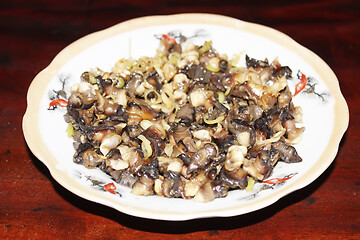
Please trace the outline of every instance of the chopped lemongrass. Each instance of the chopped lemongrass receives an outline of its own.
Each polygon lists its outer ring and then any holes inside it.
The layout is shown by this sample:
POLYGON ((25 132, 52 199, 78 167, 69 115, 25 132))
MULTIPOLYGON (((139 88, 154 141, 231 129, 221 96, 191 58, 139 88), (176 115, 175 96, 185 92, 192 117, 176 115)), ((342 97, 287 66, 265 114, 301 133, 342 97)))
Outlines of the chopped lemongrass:
POLYGON ((142 142, 141 147, 144 155, 144 159, 145 159, 149 158, 152 154, 151 142, 143 135, 139 135, 138 137, 142 142))
POLYGON ((231 88, 227 88, 224 94, 226 96, 228 96, 231 90, 231 88))
POLYGON ((69 122, 66 130, 68 137, 71 138, 73 136, 74 132, 74 128, 70 122, 69 122))
POLYGON ((219 102, 223 104, 225 99, 225 97, 224 93, 219 91, 218 93, 217 91, 218 97, 219 102))
POLYGON ((158 68, 162 67, 163 63, 162 59, 158 57, 157 58, 153 58, 152 63, 152 64, 154 68, 158 68))
POLYGON ((97 79, 90 73, 89 74, 89 82, 92 84, 96 84, 97 83, 97 79))
POLYGON ((212 72, 216 72, 215 73, 220 71, 220 67, 219 65, 220 59, 217 57, 212 57, 208 62, 207 66, 206 64, 206 69, 207 69, 212 72))
POLYGON ((175 52, 171 52, 168 57, 170 63, 174 65, 178 65, 176 64, 181 60, 181 56, 180 53, 173 51, 175 52))
POLYGON ((203 54, 209 51, 210 50, 212 45, 212 41, 206 41, 199 49, 199 53, 202 54, 203 54))
POLYGON ((247 192, 251 192, 253 189, 255 182, 254 178, 250 177, 249 176, 248 182, 248 186, 247 184, 246 190, 247 192))
POLYGON ((119 89, 123 88, 125 84, 125 82, 123 78, 121 77, 119 77, 116 83, 115 87, 119 89))
POLYGON ((205 117, 204 116, 204 121, 205 123, 210 125, 213 124, 219 123, 223 121, 225 119, 225 115, 223 114, 217 117, 217 118, 213 120, 209 120, 205 117))
POLYGON ((230 61, 231 65, 234 67, 240 67, 241 58, 243 54, 243 52, 239 52, 241 53, 234 54, 231 60, 230 61))

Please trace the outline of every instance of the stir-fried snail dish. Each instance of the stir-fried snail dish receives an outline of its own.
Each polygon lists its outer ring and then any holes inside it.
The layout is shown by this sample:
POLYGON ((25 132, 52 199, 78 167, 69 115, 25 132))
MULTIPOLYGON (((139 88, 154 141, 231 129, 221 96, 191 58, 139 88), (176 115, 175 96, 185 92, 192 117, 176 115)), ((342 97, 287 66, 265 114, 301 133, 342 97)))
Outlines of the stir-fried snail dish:
POLYGON ((132 194, 145 196, 156 195, 171 198, 193 199, 199 202, 208 202, 226 196, 230 190, 248 188, 255 183, 265 181, 271 174, 278 161, 293 163, 302 161, 293 145, 300 142, 305 127, 298 127, 302 120, 302 109, 291 102, 293 97, 288 82, 292 77, 292 70, 286 66, 281 66, 277 59, 272 61, 255 59, 245 55, 244 67, 239 65, 239 55, 229 58, 214 49, 210 40, 199 46, 188 40, 181 43, 164 34, 153 57, 129 58, 118 60, 109 72, 96 68, 83 73, 80 77, 81 81, 72 85, 65 120, 69 125, 74 143, 75 152, 73 161, 88 168, 98 168, 110 175, 112 179, 121 185, 130 187, 132 194))

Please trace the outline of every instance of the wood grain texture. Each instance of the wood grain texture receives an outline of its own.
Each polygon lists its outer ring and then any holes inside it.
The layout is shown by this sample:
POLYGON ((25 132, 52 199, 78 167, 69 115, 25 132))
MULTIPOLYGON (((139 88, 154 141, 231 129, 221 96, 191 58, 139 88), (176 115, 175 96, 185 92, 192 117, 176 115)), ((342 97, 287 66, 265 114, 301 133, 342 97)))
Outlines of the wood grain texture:
POLYGON ((359 162, 360 126, 359 62, 360 50, 360 2, 348 0, 241 1, 190 0, 176 1, 145 0, 117 1, 84 0, 80 1, 16 0, 0 2, 0 133, 1 138, 0 152, 0 239, 260 239, 360 239, 360 166, 359 162), (335 161, 321 176, 310 185, 283 198, 269 207, 245 215, 227 218, 200 219, 181 222, 172 222, 143 219, 126 215, 104 206, 83 199, 73 194, 54 181, 46 167, 30 152, 23 137, 21 123, 26 107, 26 95, 27 89, 35 75, 49 64, 56 54, 70 43, 87 34, 104 29, 125 20, 142 16, 180 13, 197 12, 222 14, 243 20, 262 24, 280 30, 319 55, 333 70, 338 78, 342 92, 346 99, 350 110, 350 122, 348 130, 343 138, 335 161))

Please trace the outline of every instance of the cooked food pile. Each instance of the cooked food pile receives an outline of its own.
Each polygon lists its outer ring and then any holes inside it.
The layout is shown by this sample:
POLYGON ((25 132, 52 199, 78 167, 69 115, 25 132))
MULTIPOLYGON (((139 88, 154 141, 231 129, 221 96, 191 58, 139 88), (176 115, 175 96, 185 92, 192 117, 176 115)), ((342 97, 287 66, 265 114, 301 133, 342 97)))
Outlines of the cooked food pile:
POLYGON ((155 56, 136 59, 120 59, 108 73, 99 69, 91 70, 81 75, 81 82, 72 86, 65 118, 72 130, 70 134, 73 138, 76 151, 73 159, 75 163, 83 164, 86 168, 98 168, 110 175, 118 183, 132 188, 132 193, 138 195, 156 195, 172 198, 192 198, 200 202, 207 202, 220 197, 225 197, 230 190, 250 188, 254 182, 261 182, 270 176, 277 162, 295 163, 302 160, 292 145, 300 141, 304 128, 297 128, 296 123, 301 122, 302 114, 301 108, 293 105, 292 96, 288 83, 292 73, 289 67, 281 66, 277 59, 270 63, 266 60, 257 60, 246 56, 246 66, 239 66, 237 56, 231 59, 217 52, 209 41, 198 47, 189 41, 179 44, 173 38, 164 35, 156 52, 155 56))

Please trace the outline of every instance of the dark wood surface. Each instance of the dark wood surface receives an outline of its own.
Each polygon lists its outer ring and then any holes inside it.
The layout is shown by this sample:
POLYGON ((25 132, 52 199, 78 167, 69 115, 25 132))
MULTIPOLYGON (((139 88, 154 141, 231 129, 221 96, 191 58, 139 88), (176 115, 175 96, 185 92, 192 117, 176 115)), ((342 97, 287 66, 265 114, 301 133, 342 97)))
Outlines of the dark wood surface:
POLYGON ((164 1, 154 0, 112 1, 88 0, 76 1, 64 0, 58 1, 36 0, 2 0, 0 6, 0 143, 0 239, 185 239, 360 239, 360 165, 359 152, 360 138, 359 50, 360 42, 360 2, 348 0, 288 1, 251 1, 231 0, 227 1, 203 0, 164 1), (142 16, 179 13, 200 12, 221 14, 269 26, 285 33, 301 44, 318 54, 333 70, 339 79, 341 90, 347 101, 350 111, 350 122, 348 130, 342 140, 335 161, 321 176, 308 186, 287 196, 270 206, 249 214, 227 218, 200 219, 181 222, 158 221, 128 216, 112 209, 83 199, 73 194, 54 181, 45 165, 40 162, 29 150, 23 137, 21 123, 26 107, 26 92, 34 76, 49 64, 56 54, 73 41, 92 32, 104 29, 122 21, 142 16))

